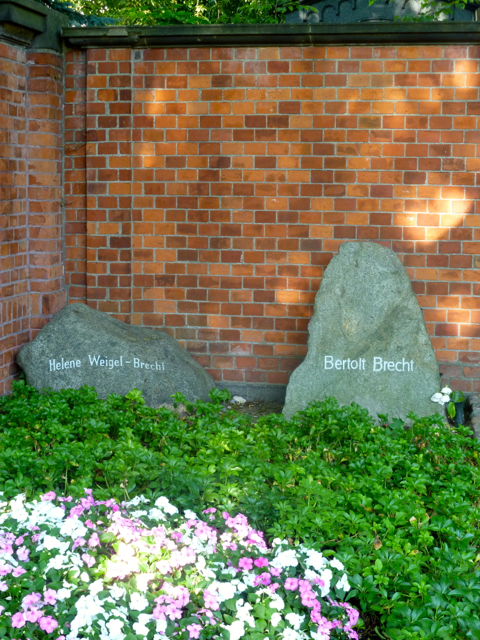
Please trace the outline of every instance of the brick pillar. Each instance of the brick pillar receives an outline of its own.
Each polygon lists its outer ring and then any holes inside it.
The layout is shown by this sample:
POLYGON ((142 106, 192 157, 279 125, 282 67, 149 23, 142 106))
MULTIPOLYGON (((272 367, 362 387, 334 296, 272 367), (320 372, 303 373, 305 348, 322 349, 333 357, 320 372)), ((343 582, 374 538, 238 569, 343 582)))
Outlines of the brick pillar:
POLYGON ((132 289, 131 275, 132 243, 131 236, 132 214, 131 131, 131 51, 122 49, 110 50, 87 50, 87 91, 86 112, 87 144, 86 148, 87 186, 87 305, 109 313, 125 322, 130 322, 132 289))
POLYGON ((63 57, 54 53, 33 51, 27 53, 27 176, 28 224, 28 272, 31 312, 31 339, 47 323, 51 316, 65 305, 63 270, 63 192, 62 188, 63 158, 63 57))
POLYGON ((65 275, 69 301, 86 303, 87 294, 86 283, 86 125, 86 51, 69 51, 66 55, 65 82, 65 117, 64 121, 65 165, 65 275))
POLYGON ((26 78, 26 55, 24 49, 0 43, 0 217, 0 394, 6 393, 10 388, 12 376, 17 370, 14 364, 15 351, 28 340, 30 327, 29 312, 27 237, 26 164, 26 125, 25 102, 26 78))
POLYGON ((34 338, 39 329, 64 305, 62 238, 62 153, 63 65, 62 57, 54 53, 28 51, 22 46, 0 43, 0 318, 0 395, 11 390, 11 382, 19 370, 15 362, 16 353, 23 344, 34 338))

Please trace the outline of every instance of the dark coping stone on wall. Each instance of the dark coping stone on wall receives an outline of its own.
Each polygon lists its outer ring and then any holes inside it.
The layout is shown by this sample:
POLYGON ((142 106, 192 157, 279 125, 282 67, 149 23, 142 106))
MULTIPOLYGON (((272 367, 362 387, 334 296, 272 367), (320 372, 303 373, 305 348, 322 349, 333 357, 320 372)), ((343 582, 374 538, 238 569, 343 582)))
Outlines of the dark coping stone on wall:
POLYGON ((71 28, 63 28, 62 33, 66 43, 72 47, 86 48, 107 47, 142 47, 260 46, 324 45, 331 44, 418 44, 463 44, 480 42, 480 22, 435 22, 423 23, 364 22, 355 24, 287 24, 273 25, 269 24, 241 25, 178 25, 154 27, 118 26, 109 27, 71 28))
POLYGON ((32 0, 0 0, 0 40, 11 44, 23 46, 35 49, 46 49, 60 52, 64 49, 61 37, 61 30, 68 25, 68 19, 66 15, 50 9, 39 3, 32 0))

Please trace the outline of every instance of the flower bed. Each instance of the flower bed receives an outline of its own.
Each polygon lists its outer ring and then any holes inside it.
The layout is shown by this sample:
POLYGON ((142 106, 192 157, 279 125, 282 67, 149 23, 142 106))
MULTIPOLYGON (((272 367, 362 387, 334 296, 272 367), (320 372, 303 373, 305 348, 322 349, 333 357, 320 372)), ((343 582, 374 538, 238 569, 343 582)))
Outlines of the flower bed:
POLYGON ((97 501, 87 489, 86 496, 76 501, 69 497, 57 497, 53 490, 34 502, 26 502, 23 494, 0 506, 0 636, 18 640, 50 637, 59 640, 132 640, 137 639, 160 640, 164 637, 175 637, 180 640, 219 638, 234 640, 245 638, 252 640, 326 640, 330 638, 359 638, 354 628, 359 613, 344 600, 350 588, 342 563, 304 545, 293 546, 277 538, 269 549, 262 534, 251 527, 245 516, 218 512, 215 508, 206 509, 200 518, 189 510, 182 515, 165 497, 158 498, 152 507, 147 497, 139 496, 120 505, 114 500, 97 501))

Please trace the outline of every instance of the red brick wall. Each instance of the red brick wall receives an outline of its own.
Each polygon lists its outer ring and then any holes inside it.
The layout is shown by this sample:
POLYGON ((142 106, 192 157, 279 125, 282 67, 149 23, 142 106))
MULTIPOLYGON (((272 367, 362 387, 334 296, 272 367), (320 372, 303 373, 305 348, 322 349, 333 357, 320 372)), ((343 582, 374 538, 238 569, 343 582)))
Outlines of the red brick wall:
POLYGON ((62 250, 62 126, 63 58, 55 54, 35 52, 0 43, 0 318, 0 394, 8 392, 14 375, 19 372, 14 360, 19 346, 31 339, 52 315, 64 304, 62 250))
POLYGON ((336 47, 277 48, 94 49, 67 54, 66 145, 66 261, 70 301, 83 301, 131 323, 167 328, 219 381, 286 384, 290 372, 305 356, 308 322, 324 268, 345 240, 371 240, 393 248, 407 268, 446 380, 465 391, 480 391, 480 283, 480 234, 477 221, 479 120, 479 46, 336 47))

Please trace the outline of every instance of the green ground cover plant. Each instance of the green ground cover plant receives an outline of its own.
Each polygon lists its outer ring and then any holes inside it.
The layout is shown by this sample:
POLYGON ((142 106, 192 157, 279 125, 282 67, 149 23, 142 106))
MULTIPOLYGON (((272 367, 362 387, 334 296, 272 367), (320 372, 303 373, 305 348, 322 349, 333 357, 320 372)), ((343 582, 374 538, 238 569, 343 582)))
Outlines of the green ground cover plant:
POLYGON ((0 399, 0 487, 8 497, 25 491, 29 497, 51 490, 82 496, 85 487, 93 487, 96 499, 168 496, 176 505, 199 512, 210 507, 247 515, 253 527, 267 532, 270 539, 285 538, 292 544, 304 542, 316 548, 330 551, 343 562, 354 586, 347 596, 360 609, 364 626, 363 638, 401 640, 480 638, 480 621, 479 444, 463 426, 454 431, 444 425, 441 417, 412 418, 409 425, 385 417, 380 425, 357 405, 341 407, 332 399, 312 405, 289 421, 276 414, 259 419, 257 423, 227 407, 225 392, 215 390, 211 403, 186 403, 187 415, 183 418, 168 409, 153 410, 144 405, 140 392, 99 400, 92 388, 42 394, 18 381, 11 395, 0 399))

